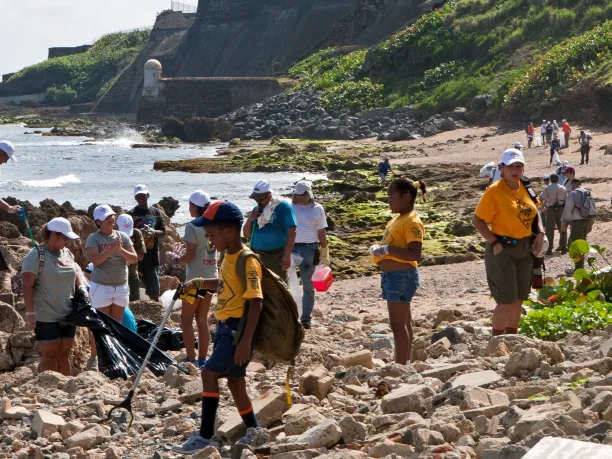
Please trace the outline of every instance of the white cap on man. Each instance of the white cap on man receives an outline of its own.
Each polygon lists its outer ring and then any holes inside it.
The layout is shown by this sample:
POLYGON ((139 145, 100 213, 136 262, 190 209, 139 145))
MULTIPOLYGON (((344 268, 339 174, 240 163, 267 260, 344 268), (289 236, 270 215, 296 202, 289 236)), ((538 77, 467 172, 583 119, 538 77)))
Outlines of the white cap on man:
POLYGON ((521 164, 525 164, 524 156, 521 151, 517 149, 512 148, 507 150, 502 154, 501 161, 502 165, 508 166, 517 162, 520 162, 521 164))
POLYGON ((73 232, 70 222, 67 219, 60 217, 52 219, 50 222, 48 222, 46 226, 49 231, 60 233, 66 237, 70 239, 80 239, 79 235, 73 232))
POLYGON ((516 142, 513 144, 513 148, 520 150, 522 149, 522 144, 520 142, 516 142))
POLYGON ((115 215, 116 214, 109 205, 100 205, 95 208, 93 213, 94 221, 103 221, 111 215, 115 215))
POLYGON ((0 140, 0 150, 4 152, 12 161, 17 162, 17 161, 14 155, 14 146, 10 141, 6 140, 0 140))
POLYGON ((308 193, 310 199, 313 199, 312 184, 311 182, 307 181, 300 181, 296 183, 295 189, 293 193, 295 195, 302 195, 306 193, 308 193))
POLYGON ((124 233, 130 237, 132 237, 134 232, 134 222, 132 217, 128 214, 121 214, 117 219, 117 226, 119 230, 124 233))
POLYGON ((195 206, 203 208, 204 207, 211 202, 210 200, 210 196, 205 192, 201 190, 197 190, 191 194, 189 198, 189 202, 195 205, 195 206))
POLYGON ((149 191, 146 185, 140 184, 138 185, 136 185, 134 189, 134 196, 136 196, 139 194, 149 194, 149 191))
POLYGON ((249 197, 253 199, 259 195, 265 194, 273 191, 272 190, 272 189, 269 182, 265 180, 261 180, 263 181, 258 181, 255 185, 253 189, 253 191, 249 197))

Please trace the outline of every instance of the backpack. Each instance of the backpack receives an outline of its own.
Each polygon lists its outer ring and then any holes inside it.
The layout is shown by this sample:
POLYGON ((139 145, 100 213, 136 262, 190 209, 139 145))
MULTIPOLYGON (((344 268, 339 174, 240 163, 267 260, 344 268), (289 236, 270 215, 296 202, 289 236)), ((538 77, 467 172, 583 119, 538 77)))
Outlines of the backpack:
POLYGON ((579 209, 580 215, 584 218, 589 218, 597 216, 597 211, 595 202, 589 190, 574 190, 578 192, 581 198, 579 202, 574 201, 574 207, 579 209))
MULTIPOLYGON (((257 330, 257 341, 254 349, 265 357, 278 361, 291 362, 299 352, 305 333, 298 314, 298 308, 290 292, 284 283, 279 277, 264 266, 259 256, 250 250, 244 250, 238 257, 236 268, 238 277, 245 289, 247 285, 246 274, 246 262, 248 257, 255 257, 261 264, 263 277, 261 283, 263 295, 263 308, 259 318, 257 330)), ((245 325, 248 312, 248 305, 242 318, 234 341, 234 345, 238 344, 245 325)))
MULTIPOLYGON (((21 268, 16 274, 11 277, 11 289, 14 295, 20 296, 23 295, 23 290, 24 292, 22 277, 21 272, 21 268)), ((39 245, 36 247, 38 251, 39 273, 40 274, 44 266, 45 260, 45 253, 43 248, 39 245)))

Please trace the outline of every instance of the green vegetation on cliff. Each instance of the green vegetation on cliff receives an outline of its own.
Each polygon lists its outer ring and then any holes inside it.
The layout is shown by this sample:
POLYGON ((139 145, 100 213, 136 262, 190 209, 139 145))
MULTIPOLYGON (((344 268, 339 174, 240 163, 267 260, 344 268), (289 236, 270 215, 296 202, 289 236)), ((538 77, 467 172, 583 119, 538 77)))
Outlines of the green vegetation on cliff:
POLYGON ((11 77, 6 84, 8 88, 26 86, 31 84, 44 86, 41 90, 47 90, 51 101, 59 105, 63 105, 75 102, 91 102, 101 95, 101 90, 123 70, 139 53, 147 41, 150 33, 150 29, 144 29, 127 32, 113 33, 105 35, 96 41, 90 50, 84 53, 49 59, 37 64, 24 68, 11 77))
POLYGON ((342 92, 341 88, 367 78, 384 88, 384 99, 373 103, 392 106, 414 105, 424 109, 439 110, 450 109, 459 105, 468 106, 473 97, 482 94, 493 94, 492 105, 510 111, 528 112, 550 105, 560 98, 568 88, 595 71, 597 67, 611 60, 612 38, 612 0, 450 0, 444 6, 423 15, 411 25, 399 31, 378 45, 366 50, 355 51, 345 56, 336 56, 334 50, 325 50, 309 57, 292 68, 289 75, 300 78, 300 85, 320 90, 342 92))

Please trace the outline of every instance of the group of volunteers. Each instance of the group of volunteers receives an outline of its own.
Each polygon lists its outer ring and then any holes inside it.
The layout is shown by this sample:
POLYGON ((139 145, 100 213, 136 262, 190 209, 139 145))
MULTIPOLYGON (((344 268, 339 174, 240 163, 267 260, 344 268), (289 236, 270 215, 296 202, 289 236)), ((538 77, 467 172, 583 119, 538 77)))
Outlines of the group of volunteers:
MULTIPOLYGON (((539 129, 539 133, 537 133, 533 123, 530 123, 526 129, 528 144, 528 148, 542 146, 550 149, 550 165, 552 166, 555 161, 555 153, 559 156, 560 150, 569 148, 570 138, 572 130, 567 120, 563 119, 560 127, 556 120, 550 121, 544 119, 539 129), (564 135, 560 136, 561 132, 564 135)), ((582 130, 578 137, 578 145, 580 146, 581 160, 581 165, 589 163, 590 141, 593 139, 591 134, 582 130)))
MULTIPOLYGON (((214 428, 220 398, 219 379, 224 377, 248 433, 237 443, 260 444, 267 440, 267 432, 259 427, 247 389, 245 377, 257 338, 257 327, 265 293, 262 287, 263 271, 267 269, 286 282, 296 259, 303 286, 301 322, 305 329, 311 328, 315 298, 312 278, 317 266, 330 264, 325 210, 315 200, 311 182, 301 181, 294 186, 291 203, 276 195, 268 181, 256 182, 250 197, 256 203, 246 218, 236 205, 225 200, 212 201, 207 193, 199 189, 189 196, 189 211, 192 221, 186 225, 183 241, 169 253, 174 262, 186 265, 185 292, 196 291, 195 299, 184 297, 181 318, 187 361, 200 368, 203 382, 201 428, 183 444, 172 447, 176 453, 193 454, 209 446, 220 446, 214 428), (212 302, 212 292, 216 292, 217 300, 213 312, 217 322, 212 352, 208 355, 210 333, 207 319, 212 302), (255 256, 247 256, 242 272, 238 264, 244 250, 243 235, 255 256), (199 345, 196 353, 195 319, 199 345)), ((565 231, 571 225, 570 241, 585 237, 592 226, 593 216, 584 217, 584 211, 579 203, 586 191, 575 176, 576 171, 568 165, 550 176, 550 183, 538 198, 524 177, 525 160, 519 143, 504 152, 474 213, 473 224, 486 241, 485 264, 488 283, 496 305, 493 317, 493 335, 518 333, 522 301, 527 299, 531 290, 534 258, 543 255, 546 231, 550 244, 546 254, 551 254, 555 225, 561 232, 560 249, 566 252, 565 231), (539 208, 547 214, 545 227, 539 208)), ((150 299, 159 299, 159 238, 166 234, 163 216, 157 208, 148 206, 149 192, 146 186, 137 184, 133 194, 138 205, 126 214, 119 215, 108 205, 97 206, 92 215, 99 230, 88 237, 85 247, 92 265, 89 293, 93 307, 121 322, 129 301, 139 297, 140 276, 150 299)), ((63 322, 69 313, 75 289, 87 288, 87 283, 66 244, 79 237, 65 218, 54 218, 43 228, 43 244, 31 250, 24 260, 22 268, 27 319, 41 345, 42 358, 41 369, 71 373, 68 358, 76 328, 63 322)), ((373 263, 380 268, 382 297, 386 302, 395 345, 395 362, 409 367, 413 336, 411 302, 420 284, 418 262, 421 257, 425 228, 414 208, 420 191, 425 200, 426 186, 424 182, 399 176, 387 186, 387 202, 394 216, 388 223, 380 243, 370 246, 373 263)), ((384 184, 391 167, 386 159, 378 168, 384 184)), ((12 154, 3 149, 0 141, 0 150, 9 158, 12 154)))

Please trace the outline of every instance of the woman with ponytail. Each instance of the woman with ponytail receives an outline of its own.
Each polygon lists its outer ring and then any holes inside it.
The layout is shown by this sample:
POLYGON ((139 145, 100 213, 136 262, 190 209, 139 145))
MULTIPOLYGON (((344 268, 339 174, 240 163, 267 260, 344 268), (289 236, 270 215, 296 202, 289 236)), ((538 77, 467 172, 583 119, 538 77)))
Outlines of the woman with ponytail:
MULTIPOLYGON (((381 283, 383 299, 387 301, 391 328, 394 336, 395 344, 395 362, 409 367, 413 336, 410 307, 412 298, 420 285, 418 263, 421 255, 424 232, 424 227, 414 208, 417 195, 417 184, 408 178, 400 178, 393 181, 388 188, 388 202, 392 212, 400 215, 393 218, 387 225, 386 230, 380 245, 373 245, 370 249, 375 263, 381 270, 381 283)), ((424 198, 426 190, 424 182, 418 184, 424 198)))

